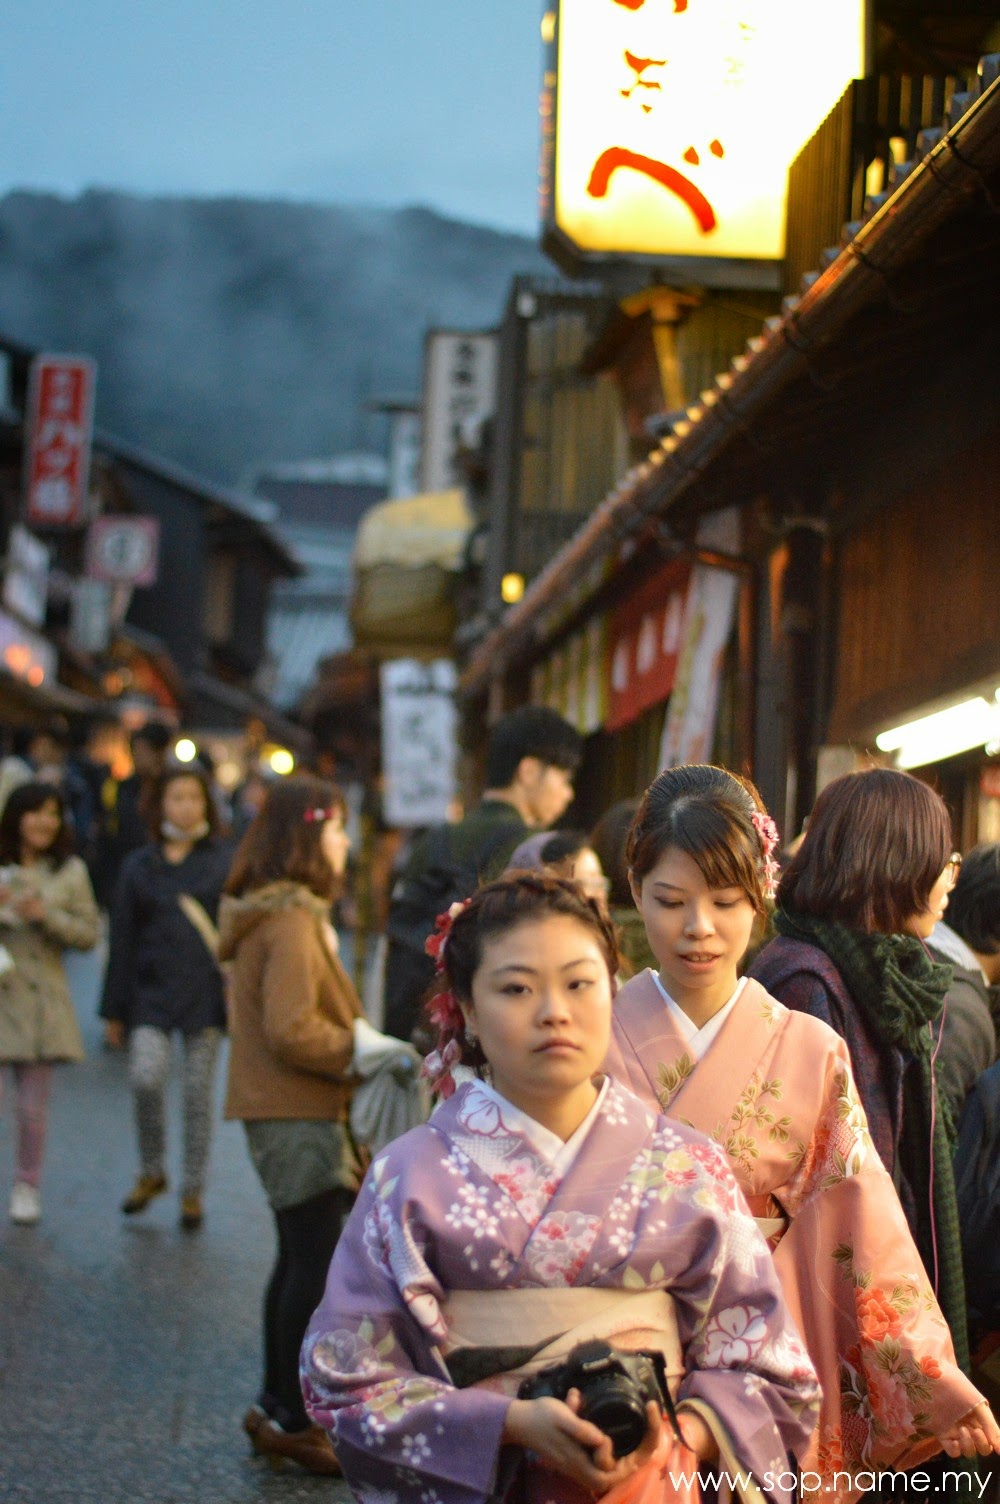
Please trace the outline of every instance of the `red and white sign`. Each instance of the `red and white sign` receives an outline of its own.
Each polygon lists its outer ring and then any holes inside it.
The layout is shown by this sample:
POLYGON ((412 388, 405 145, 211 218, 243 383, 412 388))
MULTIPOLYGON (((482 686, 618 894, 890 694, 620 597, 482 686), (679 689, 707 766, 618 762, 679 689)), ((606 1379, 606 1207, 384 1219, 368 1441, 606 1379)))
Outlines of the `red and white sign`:
POLYGON ((159 535, 159 521, 156 517, 105 515, 94 520, 88 531, 86 550, 85 573, 88 578, 110 584, 145 586, 154 584, 157 578, 159 535))
POLYGON ((90 451, 96 366, 91 359, 76 356, 40 355, 32 363, 28 410, 29 445, 26 463, 26 522, 42 529, 81 526, 86 520, 90 451))
POLYGON ((667 563, 628 596, 612 615, 610 630, 610 688, 606 730, 614 731, 628 724, 653 705, 666 701, 673 688, 677 669, 691 568, 689 561, 682 560, 667 563))

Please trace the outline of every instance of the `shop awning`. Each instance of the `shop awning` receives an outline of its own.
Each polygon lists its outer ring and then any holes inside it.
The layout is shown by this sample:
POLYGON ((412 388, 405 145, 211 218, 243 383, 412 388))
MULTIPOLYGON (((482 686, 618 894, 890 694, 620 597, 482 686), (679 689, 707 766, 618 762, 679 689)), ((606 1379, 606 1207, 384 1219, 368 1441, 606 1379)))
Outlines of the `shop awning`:
POLYGON ((454 594, 455 576, 460 571, 473 519, 462 491, 451 490, 381 503, 370 510, 359 527, 354 552, 354 589, 350 614, 356 645, 384 656, 450 652, 456 621, 454 594))

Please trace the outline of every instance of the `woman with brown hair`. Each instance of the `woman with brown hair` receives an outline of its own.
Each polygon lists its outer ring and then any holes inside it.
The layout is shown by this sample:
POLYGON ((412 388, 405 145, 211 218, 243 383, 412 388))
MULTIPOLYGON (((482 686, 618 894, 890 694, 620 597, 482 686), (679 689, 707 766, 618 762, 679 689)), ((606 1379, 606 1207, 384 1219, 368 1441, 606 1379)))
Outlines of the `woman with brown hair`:
POLYGON ((338 957, 336 936, 329 922, 330 903, 343 877, 349 848, 343 797, 331 782, 301 774, 273 786, 238 848, 220 911, 220 956, 231 963, 231 1047, 225 1116, 244 1121, 249 1151, 274 1216, 279 1250, 264 1299, 264 1375, 260 1395, 243 1420, 255 1451, 277 1463, 287 1457, 313 1473, 335 1475, 340 1469, 328 1438, 305 1414, 298 1376, 298 1353, 307 1324, 322 1295, 327 1269, 359 1183, 359 1169, 347 1125, 353 1081, 349 1074, 354 1042, 354 1021, 362 1014, 357 994, 338 957))
POLYGON ((924 943, 945 910, 962 859, 952 848, 950 818, 942 799, 927 785, 903 771, 879 768, 846 775, 827 786, 817 798, 802 845, 781 876, 774 919, 777 935, 755 960, 751 974, 786 1006, 824 1020, 847 1042, 855 1081, 875 1146, 898 1189, 907 1220, 947 1318, 960 1362, 968 1363, 968 1347, 960 1239, 951 1162, 951 1118, 934 1082, 934 1030, 951 978, 950 968, 935 962, 924 943))
POLYGON ((24 1225, 36 1224, 41 1214, 40 1190, 51 1084, 56 1064, 82 1060, 85 1052, 63 965, 64 948, 91 949, 99 936, 99 915, 85 864, 73 852, 73 837, 60 790, 47 782, 30 780, 12 790, 0 816, 0 1066, 9 1067, 14 1079, 17 1133, 17 1162, 10 1206, 11 1220, 24 1225))
POLYGON ((165 1191, 166 1091, 170 1068, 172 1035, 179 1031, 184 1043, 184 1155, 180 1226, 190 1232, 202 1226, 202 1198, 212 1131, 215 1067, 226 1024, 222 977, 214 954, 214 920, 232 848, 216 835, 217 816, 210 783, 199 764, 169 764, 154 787, 150 810, 153 840, 129 854, 122 866, 110 910, 109 955, 100 1010, 108 1046, 120 1049, 128 1038, 129 1074, 133 1094, 141 1171, 120 1209, 129 1216, 140 1212, 165 1191))

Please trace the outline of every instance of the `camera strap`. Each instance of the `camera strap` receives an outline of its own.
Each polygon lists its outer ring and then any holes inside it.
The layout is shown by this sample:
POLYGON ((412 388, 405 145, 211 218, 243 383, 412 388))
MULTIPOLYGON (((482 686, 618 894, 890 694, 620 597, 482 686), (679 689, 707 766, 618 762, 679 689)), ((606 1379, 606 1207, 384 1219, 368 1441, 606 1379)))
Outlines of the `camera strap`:
POLYGON ((453 1350, 446 1359, 446 1366, 453 1383, 457 1389, 466 1388, 502 1373, 516 1370, 528 1362, 563 1334, 553 1334, 530 1346, 460 1347, 453 1350))

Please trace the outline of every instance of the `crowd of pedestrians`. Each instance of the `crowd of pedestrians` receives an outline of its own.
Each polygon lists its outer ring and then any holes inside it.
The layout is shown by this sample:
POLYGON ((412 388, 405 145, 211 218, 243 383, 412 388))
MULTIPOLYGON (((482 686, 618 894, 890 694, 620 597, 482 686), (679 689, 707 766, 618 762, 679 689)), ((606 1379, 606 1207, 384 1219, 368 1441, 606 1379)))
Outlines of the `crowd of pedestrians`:
POLYGON ((675 767, 606 812, 592 832, 555 828, 570 805, 583 743, 555 712, 529 706, 500 719, 487 738, 485 795, 464 820, 423 833, 412 845, 389 904, 384 972, 376 979, 389 1052, 421 1047, 435 1098, 430 1120, 373 1152, 351 1132, 361 1044, 378 1043, 339 951, 333 908, 344 897, 349 845, 344 794, 312 773, 260 782, 224 831, 209 768, 173 760, 166 728, 148 725, 131 738, 132 774, 115 779, 55 729, 22 738, 0 767, 0 1062, 12 1075, 16 1162, 9 1215, 22 1226, 38 1222, 49 1094, 55 1067, 84 1053, 61 957, 98 942, 100 902, 110 913, 101 1009, 108 1048, 126 1050, 137 1137, 137 1176, 120 1209, 134 1217, 168 1189, 165 1106, 174 1035, 183 1041, 183 1147, 178 1220, 187 1233, 202 1226, 220 1045, 229 1033, 225 1115, 243 1122, 249 1155, 274 1218, 276 1257, 262 1300, 262 1379, 242 1423, 255 1453, 348 1481, 360 1499, 583 1501, 640 1504, 699 1497, 698 1466, 754 1475, 750 1497, 860 1499, 883 1469, 931 1468, 958 1457, 970 1488, 977 1457, 1000 1451, 1000 1434, 979 1376, 1000 1329, 1000 1274, 982 1176, 998 1160, 996 987, 1000 984, 1000 845, 955 851, 948 808, 927 783, 894 769, 870 768, 835 780, 819 794, 804 838, 789 853, 750 781, 718 767, 675 767), (634 1433, 627 1445, 590 1402, 587 1361, 633 1399, 634 1433), (965 1172, 956 1187, 954 1149, 961 1129, 965 1172))

